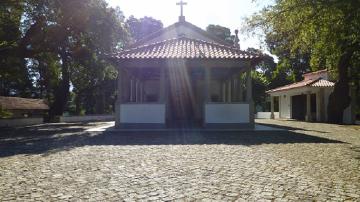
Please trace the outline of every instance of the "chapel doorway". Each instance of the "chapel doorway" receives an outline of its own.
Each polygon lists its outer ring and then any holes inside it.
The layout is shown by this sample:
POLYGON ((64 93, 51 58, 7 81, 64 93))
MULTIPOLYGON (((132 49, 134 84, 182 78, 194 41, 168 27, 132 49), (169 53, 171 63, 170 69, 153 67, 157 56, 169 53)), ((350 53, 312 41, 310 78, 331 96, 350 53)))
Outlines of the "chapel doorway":
POLYGON ((195 113, 196 107, 195 103, 194 82, 192 78, 191 79, 191 74, 186 67, 180 65, 178 66, 174 66, 171 68, 169 68, 168 93, 169 97, 168 102, 170 112, 169 115, 168 124, 170 127, 181 128, 188 128, 196 126, 195 113))

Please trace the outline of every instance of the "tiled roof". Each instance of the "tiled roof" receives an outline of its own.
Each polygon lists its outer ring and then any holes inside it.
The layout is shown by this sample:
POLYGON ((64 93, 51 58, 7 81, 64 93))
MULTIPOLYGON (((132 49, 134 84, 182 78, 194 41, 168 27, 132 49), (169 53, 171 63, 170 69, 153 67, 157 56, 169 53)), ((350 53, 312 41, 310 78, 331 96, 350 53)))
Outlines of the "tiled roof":
POLYGON ((267 93, 271 93, 275 92, 284 91, 297 88, 305 87, 309 86, 310 87, 332 87, 335 85, 334 83, 324 79, 319 78, 319 79, 312 80, 314 79, 305 80, 291 84, 280 87, 267 91, 267 93))
POLYGON ((48 105, 41 99, 33 99, 14 97, 8 97, 0 96, 0 105, 3 109, 12 110, 17 110, 15 109, 22 110, 36 110, 34 109, 41 110, 45 110, 49 109, 48 105))
POLYGON ((332 87, 336 84, 334 83, 324 79, 321 79, 311 84, 312 87, 332 87))
POLYGON ((202 40, 186 38, 187 37, 181 37, 154 43, 137 47, 115 54, 115 58, 120 59, 183 59, 248 59, 257 58, 261 55, 249 53, 245 51, 228 46, 221 45, 216 43, 207 42, 202 40))

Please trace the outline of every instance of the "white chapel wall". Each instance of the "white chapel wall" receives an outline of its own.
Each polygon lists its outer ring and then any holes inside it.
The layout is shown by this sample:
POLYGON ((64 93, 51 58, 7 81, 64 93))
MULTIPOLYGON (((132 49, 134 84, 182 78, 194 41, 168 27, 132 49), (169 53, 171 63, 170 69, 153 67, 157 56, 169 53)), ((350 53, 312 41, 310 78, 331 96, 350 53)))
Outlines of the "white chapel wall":
MULTIPOLYGON (((257 112, 255 116, 255 118, 260 119, 270 119, 271 117, 271 112, 257 112)), ((281 113, 277 112, 274 112, 274 118, 276 119, 280 118, 279 115, 281 113)))
POLYGON ((249 104, 213 104, 210 103, 205 105, 205 123, 214 124, 223 124, 242 123, 250 123, 249 108, 249 104))
POLYGON ((291 117, 291 96, 288 94, 283 94, 279 96, 280 100, 280 104, 279 111, 280 109, 279 115, 280 113, 280 118, 290 119, 291 117))
POLYGON ((120 107, 120 123, 129 124, 141 124, 145 123, 146 124, 150 123, 155 124, 165 124, 165 104, 121 104, 120 107))

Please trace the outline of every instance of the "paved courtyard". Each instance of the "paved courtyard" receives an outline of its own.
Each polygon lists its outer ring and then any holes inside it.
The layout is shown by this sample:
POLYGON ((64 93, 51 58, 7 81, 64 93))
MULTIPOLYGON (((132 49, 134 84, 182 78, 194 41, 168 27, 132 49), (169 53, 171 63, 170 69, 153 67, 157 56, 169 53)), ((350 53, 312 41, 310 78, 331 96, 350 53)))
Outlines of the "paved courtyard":
POLYGON ((150 133, 138 132, 127 133, 107 132, 86 132, 90 129, 109 123, 52 124, 16 129, 0 129, 0 201, 58 201, 77 201, 81 200, 92 201, 170 201, 174 200, 183 201, 203 200, 208 201, 349 201, 360 201, 360 127, 309 123, 289 121, 257 120, 258 123, 280 127, 287 130, 277 131, 235 132, 154 132, 150 133))

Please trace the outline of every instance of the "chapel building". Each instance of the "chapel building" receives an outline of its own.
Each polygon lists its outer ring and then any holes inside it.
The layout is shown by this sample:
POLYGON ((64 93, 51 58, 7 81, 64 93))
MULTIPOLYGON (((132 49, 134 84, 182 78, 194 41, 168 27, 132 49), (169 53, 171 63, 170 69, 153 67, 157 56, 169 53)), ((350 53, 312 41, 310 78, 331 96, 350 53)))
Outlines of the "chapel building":
POLYGON ((251 71, 261 59, 261 55, 240 50, 239 46, 235 46, 212 35, 198 27, 186 21, 182 14, 177 23, 152 34, 130 46, 121 52, 114 54, 112 58, 118 69, 118 96, 116 104, 116 128, 182 128, 186 127, 197 128, 254 128, 254 115, 251 80, 251 71))

